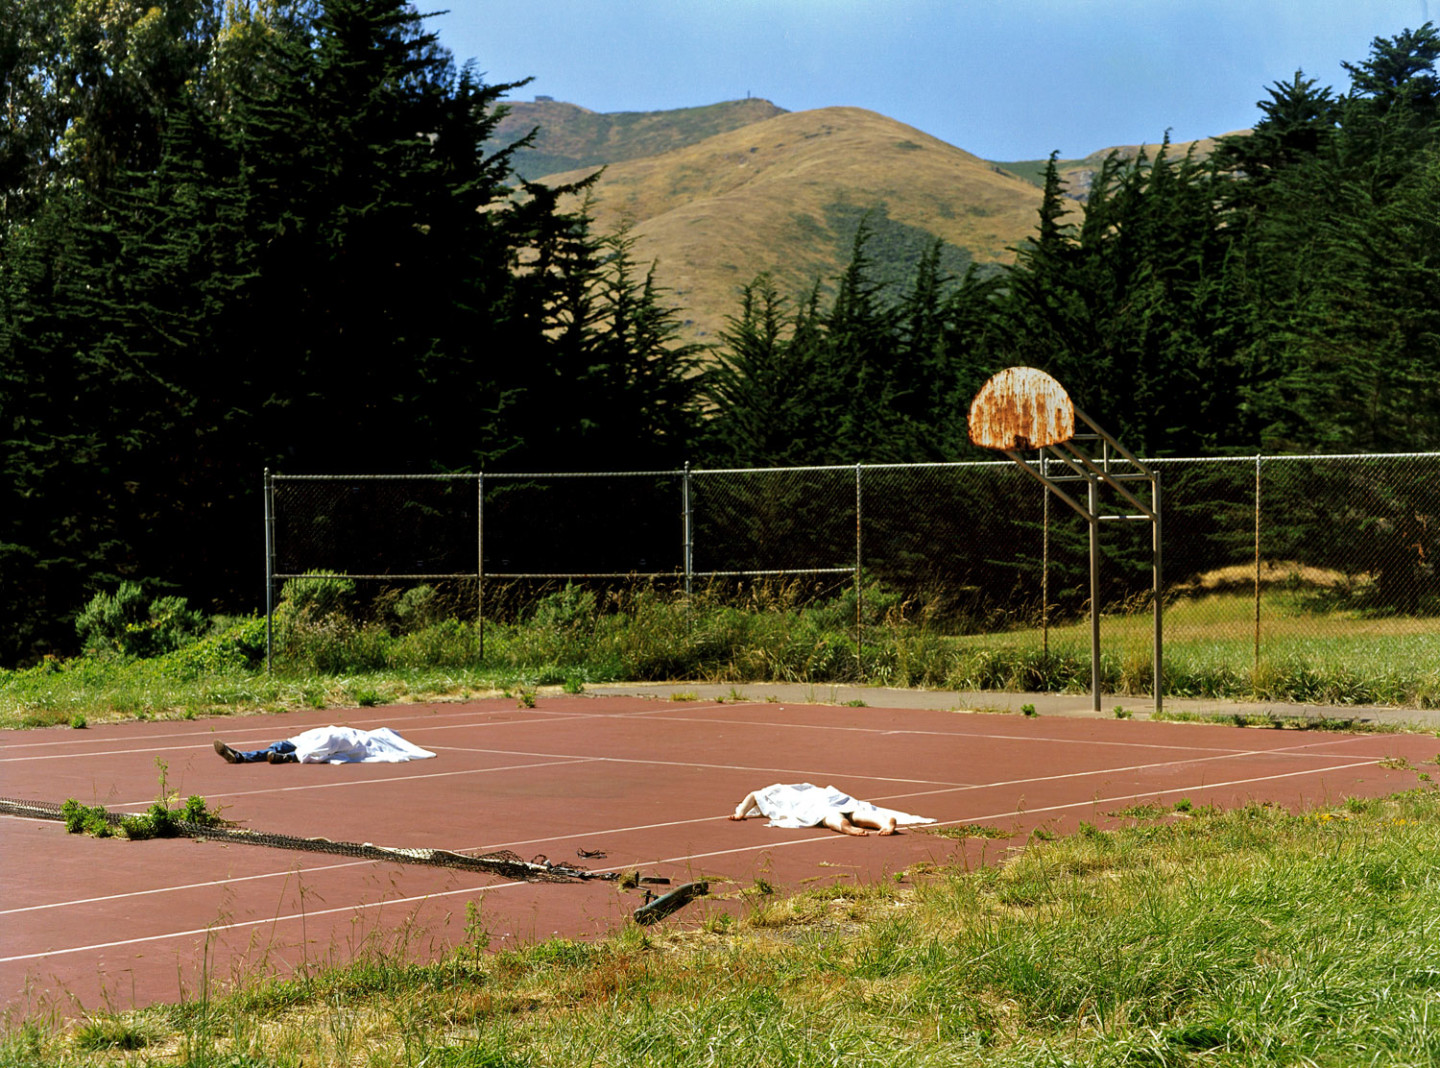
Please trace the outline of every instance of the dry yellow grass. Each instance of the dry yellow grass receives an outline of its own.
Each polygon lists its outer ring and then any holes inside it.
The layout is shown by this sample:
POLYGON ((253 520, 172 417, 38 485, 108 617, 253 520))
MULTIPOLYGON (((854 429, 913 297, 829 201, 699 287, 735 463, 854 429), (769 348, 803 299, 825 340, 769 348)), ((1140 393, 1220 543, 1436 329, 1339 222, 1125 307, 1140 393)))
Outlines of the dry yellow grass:
MULTIPOLYGON (((891 221, 931 233, 966 251, 979 263, 1010 262, 1013 248, 1033 231, 1041 193, 1034 185, 912 127, 860 108, 839 107, 779 115, 675 150, 610 165, 594 188, 593 214, 601 231, 629 225, 641 261, 657 261, 657 280, 671 290, 695 336, 710 340, 737 309, 737 289, 763 271, 772 273, 784 293, 801 293, 842 270, 849 253, 832 229, 827 216, 837 208, 883 212, 891 221)), ((574 180, 593 172, 592 167, 546 177, 550 185, 574 180)))
MULTIPOLYGON (((1366 584, 1374 580, 1369 575, 1347 576, 1338 570, 1320 568, 1291 561, 1261 560, 1259 583, 1262 589, 1278 586, 1315 589, 1336 587, 1347 583, 1366 584)), ((1197 577, 1191 588, 1196 591, 1228 590, 1238 588, 1253 588, 1256 582, 1255 567, 1251 562, 1211 570, 1197 577)))

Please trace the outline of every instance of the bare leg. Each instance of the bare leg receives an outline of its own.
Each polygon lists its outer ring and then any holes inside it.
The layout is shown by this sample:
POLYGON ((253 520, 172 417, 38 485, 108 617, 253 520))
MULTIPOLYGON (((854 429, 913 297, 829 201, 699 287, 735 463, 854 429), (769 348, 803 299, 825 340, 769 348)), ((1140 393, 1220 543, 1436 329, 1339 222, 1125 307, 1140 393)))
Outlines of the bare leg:
POLYGON ((822 825, 832 830, 845 834, 855 836, 865 836, 869 833, 863 827, 859 826, 844 813, 833 813, 822 820, 822 825))
POLYGON ((738 821, 745 819, 749 811, 756 806, 756 796, 754 791, 745 797, 737 806, 733 814, 729 815, 729 819, 738 821))
POLYGON ((883 821, 879 818, 862 815, 851 815, 851 820, 857 825, 877 830, 881 836, 894 835, 898 833, 896 820, 893 816, 886 817, 883 821))

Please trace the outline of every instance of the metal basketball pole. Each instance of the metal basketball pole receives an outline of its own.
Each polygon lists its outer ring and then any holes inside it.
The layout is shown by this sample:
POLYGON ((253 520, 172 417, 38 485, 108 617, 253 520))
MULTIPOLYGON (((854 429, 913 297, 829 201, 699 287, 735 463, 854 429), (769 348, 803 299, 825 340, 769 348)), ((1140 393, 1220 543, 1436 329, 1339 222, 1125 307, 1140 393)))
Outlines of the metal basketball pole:
POLYGON ((1094 711, 1100 711, 1102 701, 1100 642, 1099 522, 1103 521, 1149 521, 1152 526, 1152 594, 1154 602, 1153 675, 1155 712, 1163 710, 1162 562, 1159 476, 1076 406, 1058 381, 1034 367, 1012 367, 991 377, 977 393, 969 411, 969 437, 973 444, 1000 451, 1046 487, 1047 566, 1048 562, 1048 493, 1053 492, 1089 524, 1091 684, 1094 711), (1116 514, 1100 514, 1101 482, 1122 501, 1116 514), (1145 504, 1125 483, 1148 480, 1151 485, 1151 503, 1145 504), (1061 483, 1086 482, 1085 504, 1070 495, 1061 483), (1019 450, 1033 448, 1040 450, 1034 465, 1019 450), (1060 461, 1055 474, 1051 475, 1046 457, 1060 461))
POLYGON ((1088 490, 1089 556, 1091 672, 1091 685, 1094 711, 1101 711, 1102 674, 1101 669, 1099 609, 1100 597, 1099 570, 1099 512, 1098 485, 1094 479, 1087 479, 1088 490))

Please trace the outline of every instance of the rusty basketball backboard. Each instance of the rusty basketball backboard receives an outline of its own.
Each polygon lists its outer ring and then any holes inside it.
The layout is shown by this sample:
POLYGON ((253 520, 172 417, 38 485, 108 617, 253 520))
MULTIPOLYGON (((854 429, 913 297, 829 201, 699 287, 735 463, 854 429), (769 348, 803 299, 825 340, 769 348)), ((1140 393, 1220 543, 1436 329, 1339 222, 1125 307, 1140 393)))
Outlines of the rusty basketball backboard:
POLYGON ((1019 366, 1003 370, 988 380, 974 398, 969 413, 969 436, 972 443, 982 447, 1000 450, 1022 450, 1043 448, 1068 441, 1075 436, 1075 410, 1068 393, 1055 378, 1036 368, 1019 366))
MULTIPOLYGON (((1101 709, 1099 530, 1101 522, 1133 520, 1148 522, 1152 529, 1152 586, 1154 617, 1154 700, 1157 713, 1162 710, 1163 674, 1160 477, 1075 405, 1060 382, 1034 367, 1016 366, 997 373, 982 386, 972 402, 969 415, 969 438, 973 444, 1001 452, 1046 488, 1043 555, 1048 576, 1049 500, 1053 494, 1089 523, 1091 666, 1091 683, 1094 711, 1101 709), (1147 504, 1129 488, 1139 480, 1151 483, 1151 501, 1147 504), (1110 499, 1118 498, 1119 512, 1102 506, 1102 487, 1110 499), (1082 484, 1087 492, 1080 500, 1066 486, 1082 484), (1021 453, 1036 449, 1033 461, 1021 453), (1085 429, 1076 433, 1077 419, 1085 429)), ((1048 578, 1042 580, 1042 611, 1048 624, 1048 578)))

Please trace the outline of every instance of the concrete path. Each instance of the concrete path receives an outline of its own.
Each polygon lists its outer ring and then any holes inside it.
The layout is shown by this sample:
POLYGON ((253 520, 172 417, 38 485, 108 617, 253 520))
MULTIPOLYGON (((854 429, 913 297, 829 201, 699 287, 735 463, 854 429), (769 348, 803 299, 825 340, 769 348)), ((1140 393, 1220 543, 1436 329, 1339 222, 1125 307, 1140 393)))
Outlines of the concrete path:
MULTIPOLYGON (((1021 714, 1025 705, 1033 705, 1036 715, 1088 718, 1116 718, 1116 707, 1129 711, 1133 719, 1151 719, 1154 706, 1151 696, 1102 695, 1100 712, 1095 711, 1093 697, 1087 693, 1018 693, 994 691, 954 691, 888 688, 875 686, 795 683, 725 683, 669 682, 598 684, 586 686, 586 692, 601 695, 646 696, 664 700, 689 697, 706 700, 767 700, 812 704, 852 705, 891 709, 926 709, 1021 714)), ((1350 705, 1310 705, 1268 701, 1244 701, 1166 697, 1162 705, 1165 713, 1206 717, 1275 717, 1285 720, 1334 720, 1358 726, 1383 726, 1423 730, 1440 729, 1440 709, 1424 709, 1350 705)))

